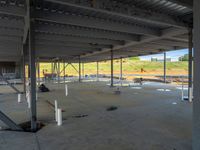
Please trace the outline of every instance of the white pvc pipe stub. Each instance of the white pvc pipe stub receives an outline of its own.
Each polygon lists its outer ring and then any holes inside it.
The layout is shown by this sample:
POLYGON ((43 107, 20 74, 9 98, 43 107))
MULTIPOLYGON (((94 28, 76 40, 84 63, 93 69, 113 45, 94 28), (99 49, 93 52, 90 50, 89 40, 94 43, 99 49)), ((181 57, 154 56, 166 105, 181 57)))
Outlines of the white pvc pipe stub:
POLYGON ((58 120, 57 125, 60 126, 62 125, 62 111, 59 107, 57 111, 58 111, 58 120))
POLYGON ((193 90, 190 86, 189 89, 189 94, 190 92, 189 97, 189 102, 192 102, 193 96, 193 90))
POLYGON ((65 85, 65 93, 67 97, 68 95, 68 87, 66 83, 65 85))
POLYGON ((18 94, 18 103, 21 103, 22 102, 21 98, 21 94, 18 94))
POLYGON ((30 92, 29 94, 28 92, 27 97, 28 108, 31 108, 31 103, 30 96, 30 92))
POLYGON ((56 123, 58 120, 58 104, 56 99, 55 101, 55 117, 56 123))

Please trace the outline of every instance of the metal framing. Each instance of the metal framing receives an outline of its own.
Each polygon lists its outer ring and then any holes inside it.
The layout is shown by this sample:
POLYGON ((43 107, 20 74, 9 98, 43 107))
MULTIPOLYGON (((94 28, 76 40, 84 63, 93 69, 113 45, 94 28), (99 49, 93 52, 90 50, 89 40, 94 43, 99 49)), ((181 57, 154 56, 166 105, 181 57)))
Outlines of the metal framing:
POLYGON ((84 63, 82 63, 82 76, 84 80, 84 63))
POLYGON ((58 79, 58 83, 60 83, 60 73, 61 75, 60 68, 60 62, 59 60, 57 64, 58 66, 57 75, 58 79))
POLYGON ((37 74, 38 78, 38 85, 40 85, 40 62, 38 60, 37 65, 37 73, 38 75, 37 74))
POLYGON ((37 130, 37 119, 36 102, 36 65, 35 50, 35 46, 34 29, 34 25, 35 21, 34 16, 34 11, 35 1, 33 0, 27 0, 28 4, 27 2, 28 13, 29 29, 28 39, 29 45, 28 43, 29 51, 29 58, 30 76, 30 89, 31 107, 31 129, 33 132, 37 130))
MULTIPOLYGON (((66 72, 65 69, 66 71, 65 61, 63 61, 63 74, 64 84, 66 80, 65 74, 66 76, 66 72)), ((67 65, 68 65, 68 64, 67 63, 67 65)))
POLYGON ((26 44, 23 44, 22 50, 23 64, 23 88, 25 94, 26 92, 26 64, 25 55, 25 51, 27 47, 26 44))
POLYGON ((77 81, 81 82, 81 58, 79 56, 79 71, 78 69, 79 76, 79 80, 77 81))
MULTIPOLYGON (((29 50, 29 75, 31 83, 31 126, 33 131, 35 131, 37 118, 36 109, 36 75, 35 58, 40 58, 41 61, 46 61, 53 60, 57 58, 67 60, 71 63, 75 63, 79 62, 79 81, 81 81, 81 67, 80 62, 86 62, 106 60, 111 60, 111 86, 113 86, 113 59, 123 57, 145 55, 150 53, 154 54, 159 53, 161 48, 166 51, 185 48, 188 43, 188 37, 184 37, 188 32, 188 28, 192 23, 192 11, 194 10, 195 18, 194 24, 195 28, 195 67, 194 79, 198 82, 199 74, 200 46, 198 42, 200 30, 199 25, 200 4, 199 0, 194 0, 194 9, 192 7, 192 1, 180 0, 168 0, 164 3, 157 0, 146 1, 145 6, 143 1, 132 1, 110 0, 108 4, 103 0, 87 1, 82 0, 76 1, 50 0, 38 1, 34 0, 18 1, 7 0, 5 5, 0 5, 0 61, 18 61, 21 57, 21 48, 29 50), (29 42, 27 48, 24 48, 27 38, 29 42), (115 55, 112 54, 115 50, 115 55)), ((198 114, 199 98, 200 84, 194 81, 194 114, 198 114)), ((194 127, 199 135, 199 129, 196 124, 200 119, 194 115, 194 127)), ((24 66, 27 61, 24 54, 24 66)), ((200 149, 197 144, 196 149, 200 149)), ((195 136, 200 137, 195 134, 195 136)))
POLYGON ((95 71, 97 71, 96 75, 97 79, 98 82, 99 80, 99 62, 97 60, 96 64, 97 70, 95 71))
POLYGON ((120 83, 122 87, 123 75, 123 58, 121 56, 120 61, 120 83))
POLYGON ((111 74, 110 78, 111 82, 110 80, 110 86, 113 87, 114 85, 114 81, 113 76, 114 78, 113 73, 114 69, 113 71, 114 67, 113 69, 113 50, 110 51, 110 55, 111 67, 111 74))
POLYGON ((188 96, 189 102, 192 102, 193 94, 193 37, 192 28, 190 28, 189 31, 189 36, 188 34, 189 39, 188 52, 189 56, 188 59, 189 57, 188 64, 188 96))
MULTIPOLYGON (((114 58, 133 56, 138 56, 141 52, 138 50, 145 46, 150 49, 143 49, 143 54, 149 54, 149 50, 154 53, 159 53, 159 49, 165 49, 166 51, 176 49, 186 48, 188 40, 181 36, 187 33, 187 29, 190 24, 192 24, 192 3, 190 2, 182 3, 183 0, 167 0, 171 2, 164 3, 156 0, 148 1, 144 6, 142 1, 132 1, 110 0, 109 4, 102 0, 96 0, 98 4, 97 7, 92 7, 92 2, 82 0, 76 1, 44 0, 44 2, 36 1, 37 3, 35 11, 35 36, 36 56, 45 61, 51 60, 55 58, 59 58, 78 63, 78 58, 80 55, 82 62, 99 61, 105 59, 109 60, 110 50, 120 51, 120 53, 115 53, 114 58), (151 49, 149 48, 148 44, 152 45, 151 49)), ((25 43, 29 30, 26 4, 22 1, 15 1, 7 0, 5 5, 0 5, 0 40, 2 49, 0 57, 0 60, 15 60, 19 59, 20 53, 18 47, 25 43), (12 44, 5 44, 6 41, 12 42, 12 44)))
POLYGON ((200 41, 199 43, 200 35, 200 21, 199 17, 200 11, 200 1, 198 0, 194 0, 194 37, 194 84, 194 88, 193 95, 194 93, 193 108, 193 133, 192 142, 193 150, 199 150, 200 148, 200 91, 200 84, 199 80, 200 74, 200 41))
POLYGON ((166 83, 166 52, 162 53, 164 54, 164 59, 163 60, 164 64, 164 68, 162 69, 164 69, 163 82, 166 83))

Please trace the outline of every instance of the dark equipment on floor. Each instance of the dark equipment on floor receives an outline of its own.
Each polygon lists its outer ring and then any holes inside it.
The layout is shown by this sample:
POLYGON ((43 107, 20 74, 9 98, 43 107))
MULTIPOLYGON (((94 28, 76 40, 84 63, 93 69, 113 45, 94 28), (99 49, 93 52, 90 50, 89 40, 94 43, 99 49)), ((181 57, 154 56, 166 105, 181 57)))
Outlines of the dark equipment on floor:
POLYGON ((41 84, 38 88, 40 92, 49 92, 49 89, 43 84, 41 84))

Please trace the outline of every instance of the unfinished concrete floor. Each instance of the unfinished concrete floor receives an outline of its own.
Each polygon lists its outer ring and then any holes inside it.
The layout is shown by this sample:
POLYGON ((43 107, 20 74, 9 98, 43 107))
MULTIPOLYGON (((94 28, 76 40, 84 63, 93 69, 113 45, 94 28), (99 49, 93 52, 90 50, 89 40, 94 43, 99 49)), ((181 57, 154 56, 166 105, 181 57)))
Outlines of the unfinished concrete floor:
MULTIPOLYGON (((38 104, 38 120, 41 120, 46 126, 36 133, 5 131, 0 131, 0 150, 81 150, 192 150, 191 144, 192 142, 191 136, 192 108, 192 104, 181 100, 181 91, 174 86, 170 85, 156 84, 151 83, 143 85, 142 89, 127 87, 120 88, 122 94, 118 95, 113 94, 115 89, 107 86, 105 82, 90 82, 86 83, 68 83, 69 91, 69 96, 65 96, 64 84, 46 84, 51 91, 47 93, 39 93, 38 104), (58 127, 54 120, 54 111, 47 102, 47 100, 54 104, 54 99, 58 100, 59 107, 66 111, 63 114, 63 125, 58 127), (114 111, 106 111, 106 108, 113 105, 119 108, 114 111), (87 117, 77 118, 73 116, 78 115, 88 115, 87 117), (171 89, 164 92, 161 88, 171 89)), ((29 111, 25 101, 19 104, 17 102, 17 94, 4 94, 0 96, 0 109, 7 114, 18 123, 29 120, 29 111)), ((1 86, 0 93, 11 93, 9 87, 1 86)), ((2 127, 6 125, 0 123, 2 127)), ((22 88, 20 84, 18 87, 22 88)))

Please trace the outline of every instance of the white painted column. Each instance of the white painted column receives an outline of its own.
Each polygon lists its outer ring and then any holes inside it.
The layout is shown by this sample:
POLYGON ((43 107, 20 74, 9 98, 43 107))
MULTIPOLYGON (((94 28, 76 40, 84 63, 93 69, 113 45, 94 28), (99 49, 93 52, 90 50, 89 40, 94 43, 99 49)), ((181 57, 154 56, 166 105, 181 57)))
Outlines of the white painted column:
POLYGON ((57 110, 58 112, 58 120, 57 125, 60 126, 62 125, 62 111, 59 107, 57 110))
POLYGON ((56 123, 58 120, 58 104, 56 99, 55 101, 55 117, 56 123))
POLYGON ((193 137, 192 142, 193 150, 200 150, 200 0, 194 0, 194 6, 193 10, 194 14, 194 51, 194 81, 193 86, 194 84, 194 91, 193 89, 194 94, 193 107, 193 137))
POLYGON ((163 80, 165 84, 166 82, 166 52, 164 52, 164 75, 163 76, 164 80, 163 80))
POLYGON ((193 37, 192 28, 189 28, 189 33, 188 35, 189 39, 188 37, 189 41, 188 48, 188 53, 189 57, 187 58, 189 58, 188 61, 188 96, 189 102, 192 102, 193 96, 193 37))
POLYGON ((65 93, 67 97, 68 95, 68 87, 66 83, 65 85, 65 93))
POLYGON ((19 92, 18 97, 18 103, 19 103, 23 102, 21 100, 21 94, 19 92))

